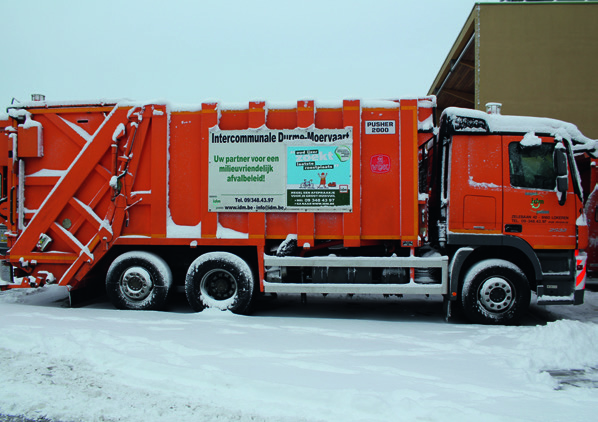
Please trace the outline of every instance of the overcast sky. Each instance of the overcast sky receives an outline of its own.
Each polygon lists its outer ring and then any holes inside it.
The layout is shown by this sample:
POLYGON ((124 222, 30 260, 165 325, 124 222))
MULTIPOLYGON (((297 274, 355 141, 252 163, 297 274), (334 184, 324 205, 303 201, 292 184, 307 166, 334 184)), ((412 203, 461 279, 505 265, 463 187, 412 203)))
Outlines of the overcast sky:
POLYGON ((206 100, 218 100, 228 103, 246 102, 250 100, 294 101, 300 99, 339 100, 345 98, 383 99, 427 94, 429 88, 474 5, 475 0, 373 0, 215 1, 144 0, 140 1, 0 0, 0 38, 3 43, 0 71, 0 110, 4 111, 14 98, 28 102, 32 93, 45 94, 48 101, 109 99, 126 98, 145 101, 155 99, 168 100, 175 103, 199 103, 206 100))

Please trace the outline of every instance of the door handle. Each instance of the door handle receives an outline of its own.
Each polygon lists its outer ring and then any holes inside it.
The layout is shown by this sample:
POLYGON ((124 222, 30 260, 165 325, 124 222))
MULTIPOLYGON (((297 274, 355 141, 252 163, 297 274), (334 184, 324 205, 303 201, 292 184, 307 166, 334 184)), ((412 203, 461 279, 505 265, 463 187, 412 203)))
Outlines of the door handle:
POLYGON ((522 231, 522 225, 520 224, 509 224, 505 225, 505 232, 510 233, 521 233, 522 231))

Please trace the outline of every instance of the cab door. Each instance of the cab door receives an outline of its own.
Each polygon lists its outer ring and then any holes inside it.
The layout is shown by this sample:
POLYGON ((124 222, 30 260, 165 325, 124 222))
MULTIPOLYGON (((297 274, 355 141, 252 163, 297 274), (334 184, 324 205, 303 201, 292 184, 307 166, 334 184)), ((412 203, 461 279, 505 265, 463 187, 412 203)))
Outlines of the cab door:
POLYGON ((574 249, 576 244, 576 202, 570 175, 568 177, 568 186, 566 199, 562 205, 559 204, 559 196, 556 191, 557 176, 554 165, 555 142, 553 138, 536 136, 529 134, 525 136, 503 136, 503 164, 504 195, 503 234, 517 236, 525 240, 535 249, 574 249))
POLYGON ((452 140, 450 175, 450 191, 449 232, 457 234, 502 234, 502 193, 503 177, 502 172, 501 137, 496 135, 473 135, 455 135, 452 140))

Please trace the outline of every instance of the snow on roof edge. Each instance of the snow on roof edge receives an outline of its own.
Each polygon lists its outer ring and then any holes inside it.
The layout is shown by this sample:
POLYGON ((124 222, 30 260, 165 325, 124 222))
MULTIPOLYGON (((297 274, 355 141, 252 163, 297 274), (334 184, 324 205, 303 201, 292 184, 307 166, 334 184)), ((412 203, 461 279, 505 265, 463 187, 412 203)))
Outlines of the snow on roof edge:
MULTIPOLYGON (((37 101, 29 101, 16 103, 7 107, 7 109, 25 109, 67 107, 102 106, 141 106, 149 104, 166 105, 172 111, 178 112, 183 111, 196 111, 201 110, 201 104, 218 104, 219 109, 224 110, 243 110, 249 108, 249 103, 254 101, 226 103, 216 99, 207 99, 197 103, 188 104, 182 103, 174 103, 170 101, 162 99, 155 99, 139 101, 127 98, 101 98, 93 100, 37 101)), ((362 107, 371 108, 397 108, 400 101, 405 100, 417 100, 422 108, 434 107, 436 104, 436 96, 407 96, 394 99, 368 99, 352 98, 360 101, 362 107)), ((285 102, 279 101, 275 101, 259 100, 265 102, 266 109, 292 109, 297 107, 297 104, 303 100, 285 102)), ((316 108, 342 108, 343 100, 322 100, 314 99, 314 104, 316 108)))
POLYGON ((122 98, 120 99, 106 99, 84 100, 45 101, 32 101, 20 102, 10 105, 8 109, 37 108, 61 107, 74 106, 90 106, 94 105, 107 106, 114 105, 121 102, 131 102, 131 99, 122 98))

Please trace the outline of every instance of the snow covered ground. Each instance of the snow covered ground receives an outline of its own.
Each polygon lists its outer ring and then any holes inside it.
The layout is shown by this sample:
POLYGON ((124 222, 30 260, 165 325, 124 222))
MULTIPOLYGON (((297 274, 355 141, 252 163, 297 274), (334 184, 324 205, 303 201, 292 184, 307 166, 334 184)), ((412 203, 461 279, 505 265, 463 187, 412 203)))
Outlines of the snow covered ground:
POLYGON ((68 421, 446 421, 594 421, 598 415, 598 291, 586 291, 586 303, 581 306, 534 307, 520 327, 468 325, 462 321, 444 322, 440 298, 333 298, 309 297, 307 305, 302 305, 296 295, 266 302, 250 317, 218 311, 191 313, 183 298, 177 298, 169 312, 119 311, 102 299, 78 308, 68 308, 64 289, 51 286, 43 289, 0 292, 0 414, 68 421))

